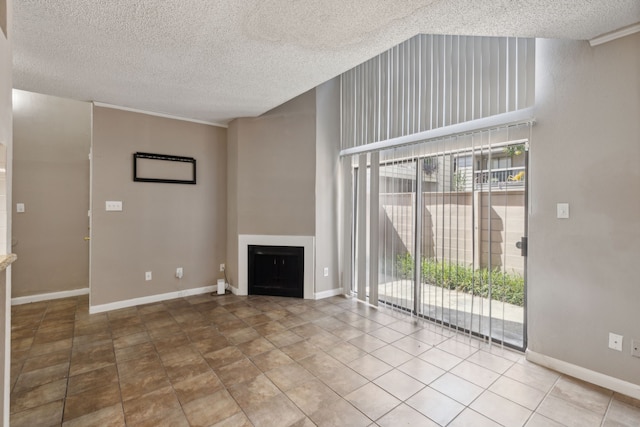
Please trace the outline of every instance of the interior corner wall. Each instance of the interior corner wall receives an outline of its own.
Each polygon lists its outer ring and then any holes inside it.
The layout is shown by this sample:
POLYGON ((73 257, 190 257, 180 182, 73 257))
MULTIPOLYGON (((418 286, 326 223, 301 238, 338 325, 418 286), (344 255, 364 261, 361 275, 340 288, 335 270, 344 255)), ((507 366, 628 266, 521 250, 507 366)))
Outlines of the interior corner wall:
POLYGON ((227 172, 226 129, 217 127, 108 108, 93 107, 93 131, 91 277, 90 303, 92 307, 101 305, 214 285, 221 276, 218 265, 225 261, 227 231, 227 172), (197 185, 133 182, 133 155, 136 151, 192 157, 197 161, 197 185), (106 212, 105 201, 123 201, 122 212, 106 212), (178 267, 184 268, 184 277, 178 280, 175 273, 178 267), (146 271, 152 271, 152 281, 145 281, 146 271))
POLYGON ((231 286, 237 286, 238 282, 238 221, 237 217, 238 201, 238 135, 239 121, 237 119, 230 122, 227 131, 227 236, 226 259, 226 276, 231 286))
POLYGON ((84 238, 89 235, 89 156, 91 137, 91 103, 77 101, 18 90, 14 90, 13 123, 14 128, 13 183, 13 201, 25 204, 25 212, 15 214, 13 220, 13 252, 18 255, 18 260, 12 265, 12 297, 17 297, 89 288, 89 243, 84 238))
POLYGON ((640 339, 640 288, 636 269, 640 253, 640 32, 594 47, 584 41, 538 40, 536 50, 536 123, 534 127, 530 153, 531 192, 530 196, 528 294, 528 348, 535 352, 625 381, 640 385, 640 359, 630 356, 631 339, 640 339), (613 332, 624 336, 622 353, 608 348, 608 332, 613 332), (566 201, 570 206, 570 219, 556 219, 556 205, 566 201))
POLYGON ((228 134, 229 151, 228 156, 229 177, 228 186, 228 214, 230 218, 227 249, 228 265, 227 274, 233 286, 238 286, 238 235, 315 236, 316 126, 316 91, 311 90, 255 118, 239 118, 230 123, 228 134))
POLYGON ((331 80, 321 85, 316 88, 316 179, 315 183, 316 205, 315 225, 316 245, 316 293, 340 288, 339 253, 339 221, 338 208, 339 176, 340 126, 340 77, 331 80), (326 267, 328 275, 323 275, 326 267))

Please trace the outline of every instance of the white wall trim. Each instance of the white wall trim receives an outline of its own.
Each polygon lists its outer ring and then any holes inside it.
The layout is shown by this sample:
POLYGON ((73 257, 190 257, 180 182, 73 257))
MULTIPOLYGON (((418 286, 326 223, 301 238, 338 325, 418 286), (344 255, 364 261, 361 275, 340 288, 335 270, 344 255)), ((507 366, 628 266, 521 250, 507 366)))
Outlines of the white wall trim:
POLYGON ((315 236, 259 235, 238 235, 238 278, 237 295, 248 295, 248 246, 253 245, 276 246, 302 246, 304 249, 304 274, 303 272, 304 291, 303 295, 304 299, 314 299, 315 281, 315 236))
POLYGON ((147 296, 105 304, 92 306, 89 307, 89 313, 93 314, 124 308, 168 300, 207 293, 216 291, 217 290, 216 286, 205 286, 207 287, 194 288, 161 294, 147 296))
POLYGON ((315 296, 314 296, 316 300, 321 299, 322 299, 344 294, 344 292, 342 288, 335 288, 337 289, 333 289, 325 291, 315 293, 315 296))
POLYGON ((170 115, 170 114, 147 111, 133 108, 115 105, 101 102, 95 100, 93 103, 94 106, 101 107, 126 111, 160 117, 189 122, 200 124, 225 128, 228 128, 228 125, 200 120, 170 115))
POLYGON ((613 377, 576 365, 526 349, 526 360, 579 379, 617 392, 640 400, 640 385, 632 383, 613 377))
POLYGON ((597 46, 638 32, 640 32, 640 23, 637 23, 608 33, 596 37, 588 41, 592 47, 597 46))
POLYGON ((19 305, 43 301, 53 300, 58 299, 72 297, 89 294, 89 288, 82 288, 73 290, 56 292, 40 294, 13 298, 11 300, 11 305, 19 305))

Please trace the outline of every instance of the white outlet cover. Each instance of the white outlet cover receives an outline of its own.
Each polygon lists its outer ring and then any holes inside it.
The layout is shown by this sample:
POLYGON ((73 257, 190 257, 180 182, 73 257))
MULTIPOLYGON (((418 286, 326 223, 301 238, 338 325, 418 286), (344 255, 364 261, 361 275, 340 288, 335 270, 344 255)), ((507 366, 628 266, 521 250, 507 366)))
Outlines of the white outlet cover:
POLYGON ((145 272, 145 280, 148 281, 152 280, 152 272, 148 271, 150 272, 145 272))
POLYGON ((622 351, 622 347, 623 337, 624 336, 612 333, 609 333, 609 348, 614 349, 612 350, 622 351))
POLYGON ((16 212, 19 213, 24 213, 25 211, 25 204, 23 203, 17 203, 16 206, 16 212))
POLYGON ((569 204, 567 203, 557 203, 557 218, 560 219, 568 219, 569 217, 569 204))
POLYGON ((122 211, 122 201, 106 201, 105 203, 105 207, 106 211, 122 211))
POLYGON ((324 277, 328 277, 329 273, 329 271, 328 267, 325 267, 323 273, 324 273, 324 277))

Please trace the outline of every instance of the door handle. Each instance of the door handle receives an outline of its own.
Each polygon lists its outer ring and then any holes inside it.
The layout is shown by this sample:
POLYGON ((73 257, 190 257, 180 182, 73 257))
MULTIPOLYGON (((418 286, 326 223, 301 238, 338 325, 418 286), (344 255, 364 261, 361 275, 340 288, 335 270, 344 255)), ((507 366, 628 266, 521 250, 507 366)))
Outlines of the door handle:
POLYGON ((84 237, 85 242, 86 241, 89 241, 90 239, 90 237, 84 237))
POLYGON ((527 237, 522 236, 520 241, 516 242, 515 247, 521 250, 521 256, 527 256, 527 237))

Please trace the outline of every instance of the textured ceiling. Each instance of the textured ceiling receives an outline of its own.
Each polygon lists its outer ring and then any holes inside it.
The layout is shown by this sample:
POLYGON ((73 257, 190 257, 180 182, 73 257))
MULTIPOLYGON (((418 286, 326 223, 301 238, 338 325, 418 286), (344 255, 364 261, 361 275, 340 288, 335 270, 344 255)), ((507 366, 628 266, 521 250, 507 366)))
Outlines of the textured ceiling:
POLYGON ((15 0, 13 4, 14 88, 81 100, 94 101, 210 122, 225 123, 234 117, 258 115, 326 81, 419 33, 588 39, 640 21, 640 0, 358 0, 55 0, 15 0))

